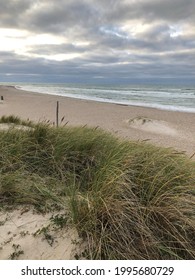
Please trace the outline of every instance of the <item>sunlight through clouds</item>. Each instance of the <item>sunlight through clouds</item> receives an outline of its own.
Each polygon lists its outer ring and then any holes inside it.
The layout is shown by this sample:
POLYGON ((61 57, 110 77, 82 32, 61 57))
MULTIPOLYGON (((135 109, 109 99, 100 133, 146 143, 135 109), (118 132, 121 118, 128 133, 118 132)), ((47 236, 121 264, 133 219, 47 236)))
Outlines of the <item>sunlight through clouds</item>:
POLYGON ((36 73, 47 64, 48 71, 61 75, 68 72, 79 77, 77 69, 89 79, 95 71, 97 77, 103 77, 120 81, 124 76, 139 77, 150 69, 151 79, 162 78, 165 72, 171 77, 176 77, 180 80, 181 76, 187 73, 189 78, 193 79, 195 75, 195 64, 194 60, 195 50, 195 19, 193 11, 195 10, 195 0, 174 0, 170 1, 150 0, 145 1, 123 0, 110 0, 106 1, 90 0, 81 1, 71 0, 58 0, 54 1, 48 0, 39 1, 29 0, 19 0, 17 1, 5 1, 0 4, 0 62, 0 72, 3 73, 5 68, 11 74, 14 66, 15 71, 36 73), (115 65, 114 72, 112 66, 115 65))

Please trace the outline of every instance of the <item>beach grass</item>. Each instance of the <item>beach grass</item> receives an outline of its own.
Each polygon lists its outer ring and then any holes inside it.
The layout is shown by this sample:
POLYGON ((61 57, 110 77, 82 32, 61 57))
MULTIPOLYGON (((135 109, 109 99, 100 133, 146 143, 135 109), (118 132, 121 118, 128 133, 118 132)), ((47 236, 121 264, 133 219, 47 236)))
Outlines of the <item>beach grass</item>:
POLYGON ((12 123, 29 126, 29 130, 15 129, 13 125, 10 129, 0 131, 0 207, 6 209, 13 209, 17 206, 24 205, 32 205, 39 211, 46 212, 55 209, 69 209, 69 223, 75 226, 80 236, 87 245, 85 257, 91 259, 195 259, 195 162, 189 159, 186 155, 169 148, 157 147, 145 142, 134 142, 118 139, 108 133, 96 128, 80 127, 54 127, 48 124, 21 120, 17 117, 12 116, 0 118, 0 123, 12 123))

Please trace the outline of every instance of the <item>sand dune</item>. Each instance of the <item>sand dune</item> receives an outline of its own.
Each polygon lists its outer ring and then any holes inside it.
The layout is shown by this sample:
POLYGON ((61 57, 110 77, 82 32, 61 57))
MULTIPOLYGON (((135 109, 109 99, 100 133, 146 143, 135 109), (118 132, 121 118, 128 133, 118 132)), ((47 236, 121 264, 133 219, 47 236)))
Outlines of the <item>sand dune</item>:
POLYGON ((136 118, 128 120, 127 121, 130 127, 141 130, 157 134, 160 134, 172 136, 177 136, 179 135, 179 131, 171 124, 169 122, 151 119, 143 117, 136 117, 136 118))
POLYGON ((21 207, 13 211, 0 211, 0 259, 29 259, 34 260, 43 259, 67 260, 74 259, 75 254, 80 253, 80 240, 75 229, 71 228, 56 229, 50 218, 57 213, 39 214, 32 209, 26 209, 21 207))
MULTIPOLYGON (((130 140, 148 140, 156 145, 167 147, 173 147, 179 151, 183 151, 190 157, 195 153, 195 114, 189 113, 173 112, 141 107, 127 106, 67 98, 65 97, 40 94, 18 90, 13 87, 0 86, 0 96, 4 96, 0 103, 0 117, 4 115, 14 115, 25 119, 36 121, 48 120, 52 123, 56 123, 56 102, 59 101, 60 107, 59 119, 65 118, 61 125, 67 123, 74 126, 79 125, 93 127, 100 127, 120 137, 130 140)), ((74 229, 66 228, 59 230, 53 230, 50 219, 52 214, 43 215, 35 213, 32 209, 26 211, 22 207, 11 212, 0 212, 0 259, 7 259, 11 258, 24 259, 73 259, 78 250, 83 250, 80 247, 80 241, 74 229), (46 227, 46 231, 42 230, 46 227)), ((14 126, 11 124, 1 124, 0 129, 9 129, 14 126)), ((15 127, 21 129, 21 125, 15 127)))

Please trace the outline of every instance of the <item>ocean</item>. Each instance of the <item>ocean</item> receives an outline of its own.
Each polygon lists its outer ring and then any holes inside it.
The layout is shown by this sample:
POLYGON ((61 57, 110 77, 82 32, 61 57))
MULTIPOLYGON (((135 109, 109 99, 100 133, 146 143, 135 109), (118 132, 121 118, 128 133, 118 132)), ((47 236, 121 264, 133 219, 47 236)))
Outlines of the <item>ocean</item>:
POLYGON ((99 86, 71 84, 43 84, 27 83, 19 83, 17 84, 11 84, 21 89, 27 91, 40 92, 38 93, 57 95, 64 96, 81 99, 90 100, 128 105, 147 107, 156 108, 164 110, 178 111, 189 112, 195 113, 195 86, 173 86, 151 85, 107 86, 99 86))

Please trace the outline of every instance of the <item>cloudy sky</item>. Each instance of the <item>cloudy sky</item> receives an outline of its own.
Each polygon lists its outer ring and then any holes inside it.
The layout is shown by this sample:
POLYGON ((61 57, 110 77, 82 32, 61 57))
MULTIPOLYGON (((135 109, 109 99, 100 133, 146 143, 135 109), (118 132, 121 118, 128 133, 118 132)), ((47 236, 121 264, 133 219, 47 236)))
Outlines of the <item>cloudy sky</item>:
POLYGON ((118 83, 147 82, 172 82, 195 83, 195 0, 189 0, 56 0, 0 0, 0 81, 62 82, 118 83))

